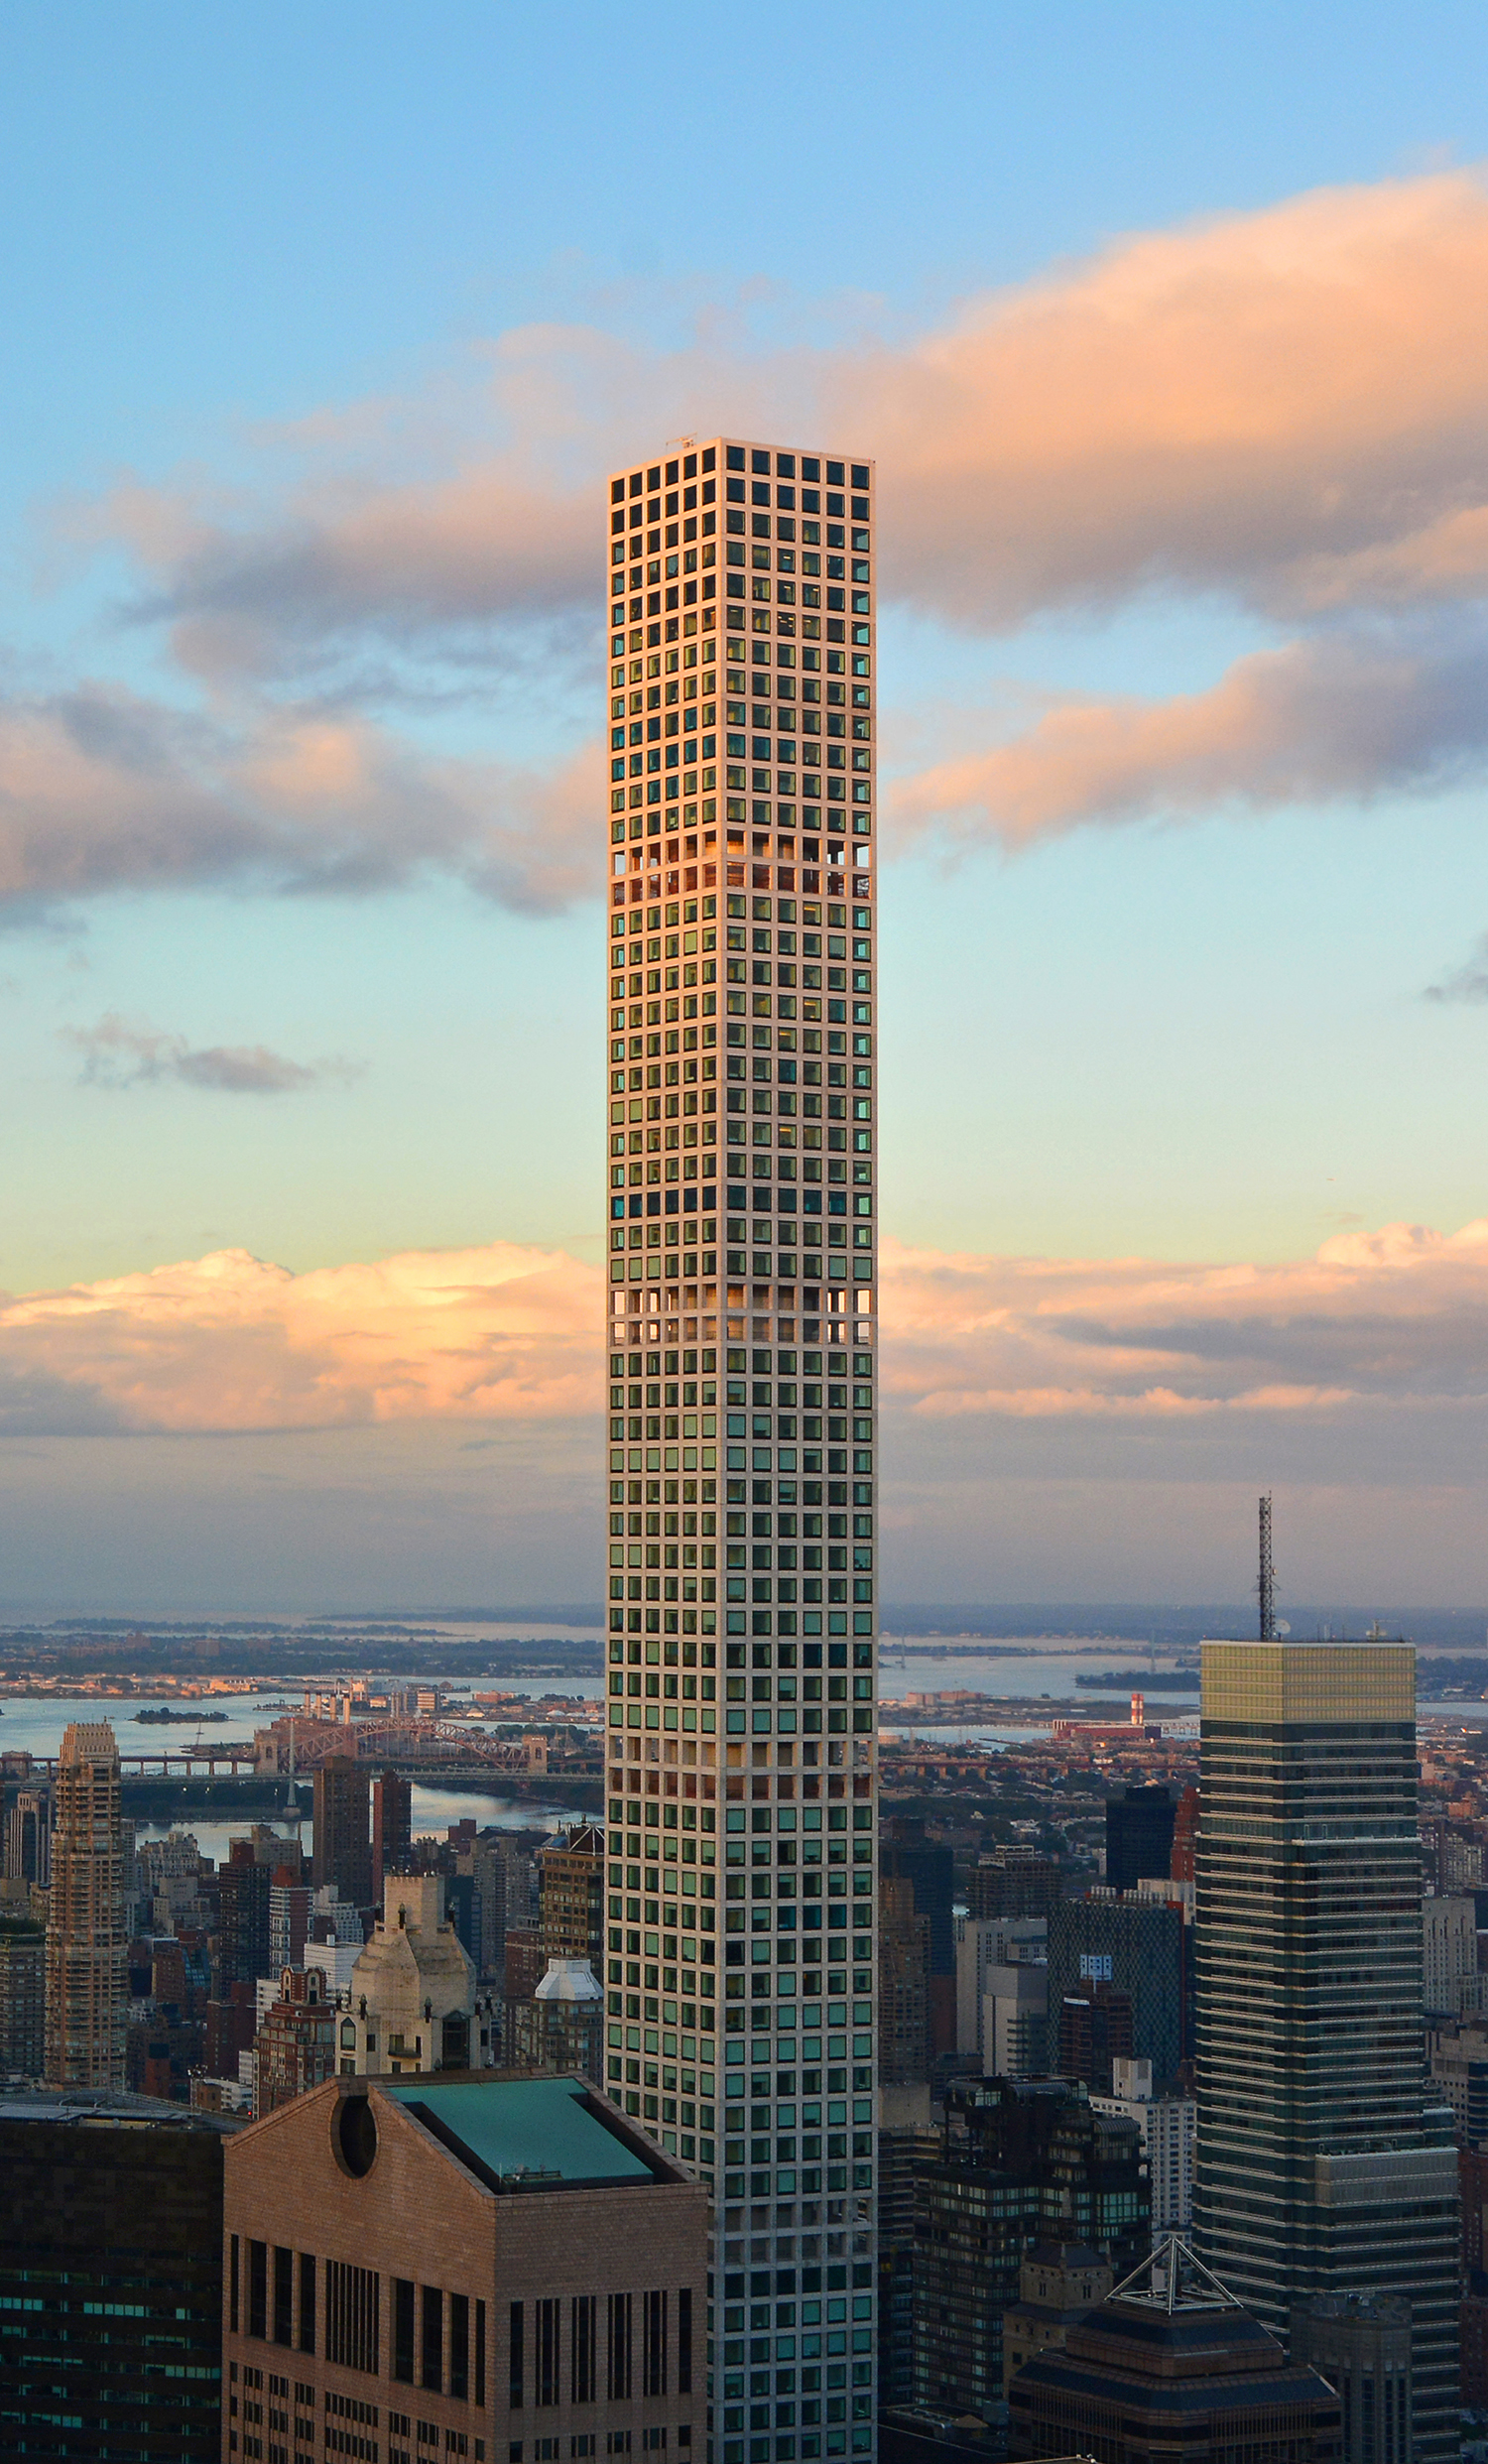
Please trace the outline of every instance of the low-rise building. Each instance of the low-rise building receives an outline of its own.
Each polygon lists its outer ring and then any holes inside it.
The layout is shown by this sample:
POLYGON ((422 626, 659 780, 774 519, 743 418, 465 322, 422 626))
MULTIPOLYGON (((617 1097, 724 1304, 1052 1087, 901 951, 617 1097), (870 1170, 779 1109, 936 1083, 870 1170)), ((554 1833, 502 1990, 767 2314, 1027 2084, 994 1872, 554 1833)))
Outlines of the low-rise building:
POLYGON ((1024 2260, 1020 2272, 1018 2300, 1007 2309, 1003 2321, 1004 2394, 1016 2373, 1037 2355, 1063 2347, 1069 2329, 1112 2289, 1113 2273, 1108 2253, 1083 2244, 1050 2241, 1037 2243, 1024 2260))
POLYGON ((703 2464, 706 2412, 706 2192, 597 2091, 575 2078, 515 2079, 486 2077, 336 2080, 255 2124, 226 2151, 223 2459, 255 2456, 272 2441, 286 2453, 378 2455, 382 2464, 414 2464, 415 2454, 486 2464, 644 2454, 703 2464))
POLYGON ((1281 2346, 1175 2238, 1160 2242, 1149 2261, 1070 2327, 1061 2348, 1033 2357, 1009 2384, 1010 2447, 1015 2459, 1093 2454, 1104 2464, 1180 2464, 1197 2457, 1245 2457, 1245 2464, 1339 2464, 1340 2404, 1333 2390, 1314 2368, 1288 2360, 1281 2346))

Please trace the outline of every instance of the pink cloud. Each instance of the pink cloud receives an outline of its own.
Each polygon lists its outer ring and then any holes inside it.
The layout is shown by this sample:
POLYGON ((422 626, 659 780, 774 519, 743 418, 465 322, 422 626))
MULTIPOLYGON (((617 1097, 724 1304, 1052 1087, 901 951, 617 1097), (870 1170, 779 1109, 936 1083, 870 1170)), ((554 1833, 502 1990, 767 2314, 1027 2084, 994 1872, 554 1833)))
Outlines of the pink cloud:
POLYGON ((274 891, 367 891, 443 870, 508 907, 544 913, 593 890, 602 860, 593 825, 602 772, 598 748, 585 744, 547 775, 508 764, 428 755, 361 714, 265 705, 186 715, 116 688, 88 685, 43 702, 0 704, 0 903, 37 905, 112 891, 225 884, 274 891))
POLYGON ((69 513, 74 537, 123 540, 151 578, 150 608, 172 620, 181 657, 205 672, 297 670, 357 635, 403 645, 477 630, 535 624, 594 609, 602 545, 596 483, 607 466, 682 431, 789 433, 878 455, 882 472, 882 580, 888 592, 957 624, 998 629, 1059 606, 1116 600, 1154 585, 1227 593, 1290 614, 1476 595, 1488 579, 1488 327, 1463 308, 1488 290, 1488 189, 1475 174, 1453 173, 1304 193, 1262 210, 1117 238, 1094 258, 963 304, 943 324, 909 340, 747 352, 715 326, 671 354, 646 354, 593 329, 537 325, 500 336, 475 363, 485 448, 438 435, 431 407, 354 406, 324 413, 274 443, 294 448, 293 478, 224 504, 193 478, 161 490, 126 480, 102 506, 69 513), (408 428, 429 432, 410 473, 408 428))
MULTIPOLYGON (((1488 1219, 1447 1235, 1402 1224, 1328 1241, 1313 1258, 1270 1266, 1000 1258, 884 1247, 885 1404, 892 1417, 908 1413, 920 1423, 983 1418, 1163 1424, 1242 1415, 1373 1422, 1384 1410, 1479 1409, 1488 1397, 1488 1219)), ((564 1419, 597 1413, 601 1400, 599 1273, 563 1253, 499 1244, 467 1251, 420 1253, 297 1274, 236 1251, 0 1305, 0 1418, 14 1427, 175 1432, 331 1429, 420 1420, 564 1419)))
POLYGON ((600 1397, 599 1304, 594 1273, 563 1254, 497 1243, 478 1250, 419 1253, 296 1274, 238 1251, 10 1301, 0 1308, 0 1398, 7 1383, 27 1400, 25 1425, 37 1425, 29 1401, 41 1380, 56 1394, 83 1397, 119 1431, 214 1432, 344 1427, 415 1418, 540 1418, 593 1410, 600 1397))
POLYGON ((1488 741, 1488 642, 1477 628, 1448 637, 1325 636, 1243 658, 1210 689, 1164 700, 1086 699, 1058 703, 1025 731, 992 748, 932 766, 891 785, 888 809, 900 844, 930 831, 951 844, 992 837, 1013 848, 1086 823, 1184 818, 1232 804, 1261 810, 1291 803, 1366 800, 1393 790, 1440 786, 1480 761, 1488 741))

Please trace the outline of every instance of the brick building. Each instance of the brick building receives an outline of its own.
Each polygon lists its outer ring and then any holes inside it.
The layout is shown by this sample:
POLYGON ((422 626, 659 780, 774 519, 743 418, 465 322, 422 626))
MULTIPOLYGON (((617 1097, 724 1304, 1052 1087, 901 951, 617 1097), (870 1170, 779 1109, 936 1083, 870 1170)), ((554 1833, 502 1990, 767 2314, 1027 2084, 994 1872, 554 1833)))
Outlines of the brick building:
POLYGON ((254 2042, 254 2113, 260 2119, 332 2077, 337 2068, 335 2008, 327 1996, 324 1977, 318 1969, 286 1968, 282 1975, 280 1996, 268 2012, 254 2042))
POLYGON ((543 2464, 543 2459, 652 2453, 700 2464, 705 2451, 706 2194, 600 2095, 576 2079, 335 2080, 251 2127, 226 2150, 223 2464, 249 2464, 273 2446, 293 2464, 326 2453, 377 2454, 381 2464, 414 2464, 415 2455, 468 2458, 470 2464, 543 2464))

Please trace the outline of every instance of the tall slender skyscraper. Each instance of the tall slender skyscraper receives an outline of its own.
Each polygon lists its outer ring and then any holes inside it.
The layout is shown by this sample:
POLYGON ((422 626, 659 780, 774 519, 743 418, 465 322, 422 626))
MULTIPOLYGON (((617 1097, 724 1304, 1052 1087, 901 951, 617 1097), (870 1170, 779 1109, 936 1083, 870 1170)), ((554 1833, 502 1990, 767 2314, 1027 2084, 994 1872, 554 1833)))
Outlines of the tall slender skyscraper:
POLYGON ((1196 1880, 1198 2147, 1194 2204, 1196 2235, 1208 2265, 1264 2323, 1286 2336, 1295 2310, 1317 2294, 1402 2294, 1412 2305, 1416 2464, 1433 2464, 1456 2451, 1457 2183, 1450 2114, 1432 2108, 1425 2065, 1413 1649, 1207 1642, 1203 1647, 1200 1811, 1196 1880))
POLYGON ((106 2089, 124 2087, 127 2002, 127 1938, 120 1759, 112 1725, 102 1722, 66 1726, 57 1772, 47 1953, 46 2018, 46 2077, 55 2084, 106 2089))
POLYGON ((714 2196, 718 2367, 708 2464, 864 2453, 873 2448, 876 1335, 873 473, 867 462, 722 439, 682 442, 611 479, 609 511, 609 1418, 607 2085, 704 2176, 714 2196), (852 2326, 798 2351, 795 2330, 849 2316, 852 2326))

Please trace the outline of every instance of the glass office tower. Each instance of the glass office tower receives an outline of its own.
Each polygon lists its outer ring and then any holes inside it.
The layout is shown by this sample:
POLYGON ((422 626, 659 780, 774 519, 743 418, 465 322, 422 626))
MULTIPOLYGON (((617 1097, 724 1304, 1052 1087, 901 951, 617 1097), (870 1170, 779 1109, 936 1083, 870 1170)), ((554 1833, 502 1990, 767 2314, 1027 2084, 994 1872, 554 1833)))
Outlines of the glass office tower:
POLYGON ((708 2464, 759 2464, 871 2453, 874 2439, 876 1449, 875 657, 872 466, 860 459, 723 439, 679 442, 610 480, 607 586, 610 759, 607 1117, 609 1451, 606 2062, 608 2088, 703 2175, 715 2197, 708 2464))
POLYGON ((1423 2031, 1414 1652, 1410 1647, 1224 1643, 1204 1644, 1196 1920, 1198 2144, 1194 2204, 1195 2242, 1207 2264, 1263 2322, 1286 2337, 1294 2308, 1318 2293, 1399 2293, 1412 2303, 1416 2464, 1456 2454, 1458 2240, 1456 2165, 1449 2115, 1430 2106, 1423 2031))

